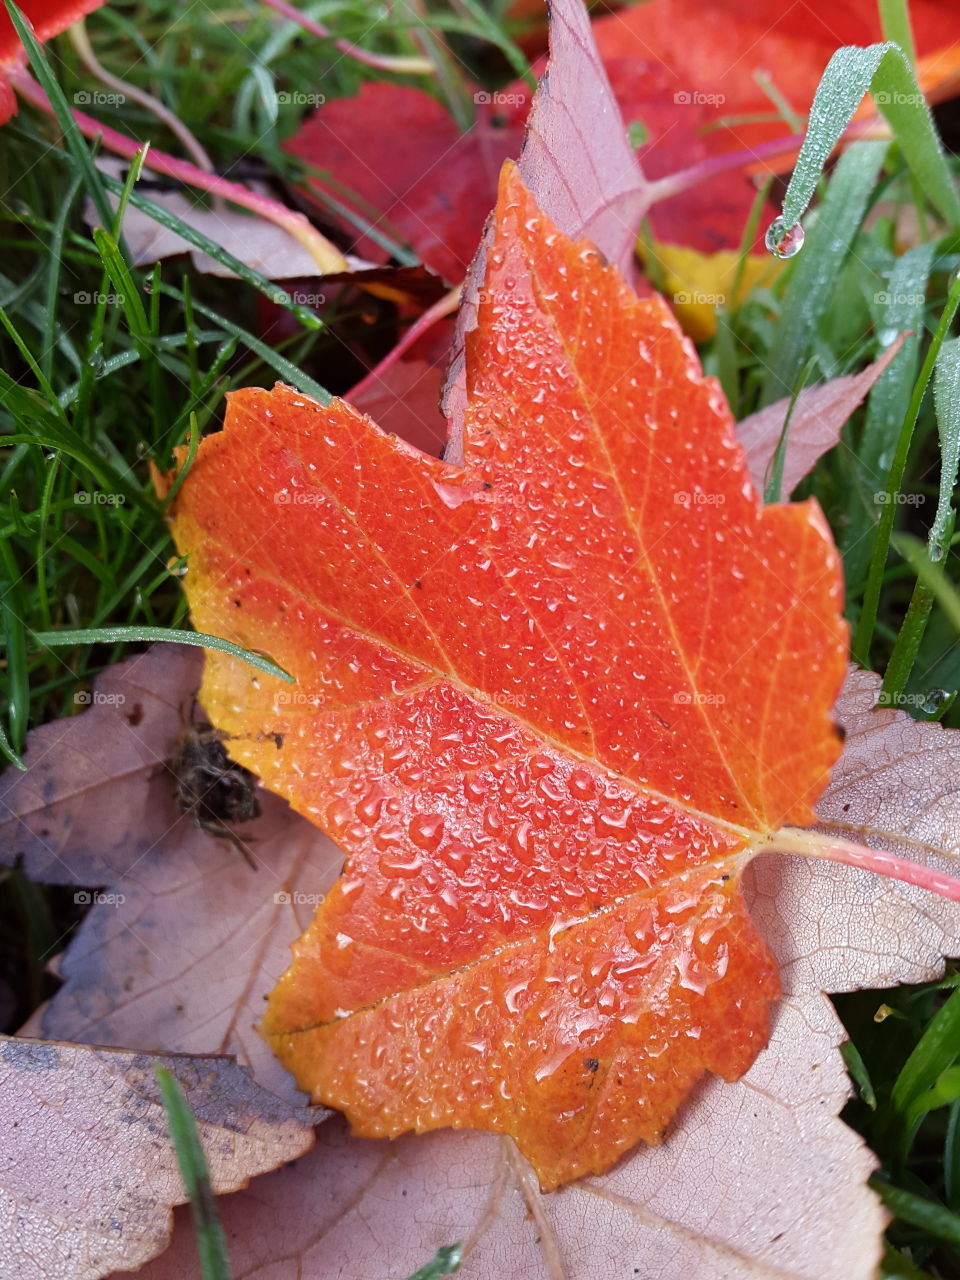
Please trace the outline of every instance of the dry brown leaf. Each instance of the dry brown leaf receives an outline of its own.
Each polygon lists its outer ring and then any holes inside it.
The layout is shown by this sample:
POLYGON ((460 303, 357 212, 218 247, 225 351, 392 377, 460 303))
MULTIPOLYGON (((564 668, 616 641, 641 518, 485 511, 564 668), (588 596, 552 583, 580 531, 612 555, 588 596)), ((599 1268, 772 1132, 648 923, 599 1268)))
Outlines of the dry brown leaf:
MULTIPOLYGON (((803 390, 797 398, 789 424, 781 490, 785 500, 826 452, 838 443, 843 427, 899 352, 907 335, 903 333, 879 358, 858 374, 842 376, 803 390)), ((737 435, 743 447, 750 472, 760 492, 764 491, 770 469, 792 402, 792 397, 786 397, 743 419, 737 426, 737 435)))
MULTIPOLYGON (((955 905, 908 886, 845 867, 774 855, 757 859, 746 884, 753 912, 781 965, 785 992, 769 1044, 746 1077, 734 1085, 712 1079, 694 1095, 660 1148, 638 1150, 603 1178, 592 1178, 544 1197, 507 1142, 471 1133, 439 1133, 387 1143, 352 1139, 338 1119, 321 1127, 317 1149, 290 1168, 260 1179, 252 1190, 219 1202, 238 1278, 261 1280, 294 1273, 306 1280, 359 1280, 411 1273, 443 1245, 466 1240, 465 1280, 606 1280, 610 1277, 715 1280, 868 1280, 875 1272, 886 1214, 865 1183, 877 1160, 837 1116, 850 1091, 837 1046, 846 1036, 825 993, 931 978, 940 973, 943 955, 960 952, 960 915, 955 905)), ((954 784, 960 762, 960 735, 891 710, 872 711, 881 682, 871 673, 853 671, 836 708, 848 742, 818 811, 832 830, 954 870, 960 847, 960 800, 954 784)), ((192 1243, 184 1222, 170 1251, 144 1272, 145 1280, 170 1280, 182 1274, 192 1243)))
POLYGON ((227 1059, 213 1057, 153 1059, 146 1055, 0 1036, 0 1280, 91 1280, 118 1270, 134 1270, 165 1247, 172 1224, 172 1207, 186 1200, 153 1069, 158 1060, 178 1077, 196 1117, 214 1191, 222 1193, 245 1187, 252 1176, 282 1165, 304 1150, 304 1123, 294 1110, 254 1084, 248 1073, 227 1059))
POLYGON ((46 1037, 159 1051, 228 1053, 253 1068, 260 1083, 286 1099, 303 1099, 256 1030, 265 997, 289 962, 289 944, 309 923, 318 900, 337 874, 342 855, 318 830, 269 793, 260 793, 262 817, 237 828, 259 869, 254 872, 229 841, 206 834, 178 810, 170 764, 199 680, 201 651, 183 646, 160 645, 102 673, 84 715, 51 722, 29 735, 25 775, 10 769, 0 781, 0 862, 21 860, 25 874, 34 880, 103 889, 58 968, 66 983, 30 1027, 46 1037))

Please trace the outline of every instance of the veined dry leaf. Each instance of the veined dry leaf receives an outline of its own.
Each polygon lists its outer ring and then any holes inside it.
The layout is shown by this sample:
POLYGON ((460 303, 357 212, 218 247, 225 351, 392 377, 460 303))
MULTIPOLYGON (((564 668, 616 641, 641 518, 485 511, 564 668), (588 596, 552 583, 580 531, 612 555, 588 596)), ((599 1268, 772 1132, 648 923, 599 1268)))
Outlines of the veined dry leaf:
MULTIPOLYGON (((27 773, 9 769, 0 781, 0 863, 17 864, 35 881, 76 885, 93 904, 58 966, 64 985, 31 1023, 31 1031, 45 1037, 158 1051, 230 1054, 253 1068, 260 1085, 289 1100, 303 1099, 256 1031, 265 996, 287 964, 289 939, 307 925, 320 898, 335 876, 343 856, 316 829, 273 796, 262 792, 262 817, 235 828, 258 869, 254 872, 231 842, 206 833, 177 808, 172 763, 200 678, 201 652, 187 646, 159 645, 104 672, 88 697, 91 706, 81 715, 54 721, 30 732, 25 757, 27 773)), ((301 1150, 310 1144, 309 1130, 304 1130, 301 1150)))
POLYGON ((172 1225, 172 1207, 186 1199, 152 1067, 159 1061, 177 1076, 196 1117, 214 1191, 222 1193, 246 1186, 251 1177, 284 1164, 304 1150, 304 1125, 293 1109, 257 1086, 233 1060, 214 1057, 158 1057, 69 1044, 0 1037, 0 1278, 6 1280, 93 1280, 119 1270, 134 1271, 166 1246, 172 1225))
MULTIPOLYGON (((835 378, 821 384, 804 388, 796 399, 789 422, 782 480, 782 496, 788 497, 824 454, 838 443, 843 427, 899 352, 905 337, 904 333, 880 357, 859 373, 835 378)), ((737 426, 737 437, 744 450, 747 465, 758 491, 764 492, 773 459, 791 407, 792 397, 787 397, 772 404, 740 421, 737 426)))
POLYGON ((369 1136, 449 1125, 511 1132, 547 1187, 605 1168, 640 1138, 654 1142, 703 1071, 738 1078, 767 1038, 767 1002, 778 995, 775 968, 743 909, 738 883, 744 863, 784 824, 806 825, 839 746, 828 714, 845 668, 838 560, 816 504, 760 508, 742 463, 729 412, 658 299, 639 301, 588 243, 566 241, 540 213, 512 166, 505 167, 478 327, 468 338, 467 454, 462 470, 419 454, 338 401, 325 408, 284 389, 235 393, 224 433, 206 439, 176 503, 174 525, 196 626, 270 653, 298 678, 303 706, 291 717, 278 684, 208 656, 202 701, 241 761, 337 837, 350 859, 272 1000, 265 1029, 305 1089, 348 1112, 356 1130, 369 1136))
MULTIPOLYGON (((823 992, 931 979, 941 972, 943 954, 960 954, 960 914, 954 904, 860 870, 766 855, 753 864, 744 880, 747 899, 781 967, 785 993, 767 1046, 740 1082, 705 1081, 682 1110, 669 1141, 655 1149, 638 1148, 611 1172, 542 1196, 503 1140, 470 1133, 443 1133, 379 1143, 353 1139, 337 1119, 321 1126, 317 1149, 289 1168, 259 1179, 254 1189, 219 1201, 234 1264, 246 1280, 272 1280, 280 1257, 307 1280, 365 1280, 382 1272, 387 1257, 399 1276, 411 1272, 441 1244, 466 1240, 465 1280, 608 1280, 612 1277, 697 1276, 699 1280, 872 1280, 880 1256, 885 1212, 864 1182, 877 1163, 860 1139, 837 1118, 850 1088, 836 1047, 846 1036, 823 992)), ((817 812, 834 830, 947 869, 960 857, 960 803, 954 782, 960 765, 960 733, 912 721, 902 710, 872 710, 881 682, 871 673, 851 671, 835 710, 847 741, 817 812)), ((143 1271, 144 1280, 179 1280, 192 1255, 192 1231, 184 1214, 169 1252, 143 1271)))

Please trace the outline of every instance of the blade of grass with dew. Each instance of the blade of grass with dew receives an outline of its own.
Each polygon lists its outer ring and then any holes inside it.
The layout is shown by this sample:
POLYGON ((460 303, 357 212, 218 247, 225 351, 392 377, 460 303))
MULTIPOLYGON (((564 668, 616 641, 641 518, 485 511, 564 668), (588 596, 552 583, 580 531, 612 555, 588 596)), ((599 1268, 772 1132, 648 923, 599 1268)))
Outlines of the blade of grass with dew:
POLYGON ((853 657, 864 667, 869 667, 869 655, 878 614, 880 596, 899 495, 901 491, 910 447, 923 399, 939 353, 960 303, 960 275, 953 280, 943 311, 912 393, 909 407, 901 428, 894 457, 884 491, 885 497, 876 534, 860 615, 853 641, 853 657))
POLYGON ((934 248, 933 244, 924 244, 908 250, 896 260, 884 290, 879 293, 882 309, 878 319, 877 334, 882 346, 888 346, 901 333, 908 330, 913 336, 906 338, 902 348, 870 393, 866 417, 857 450, 863 469, 874 473, 869 479, 872 489, 886 476, 892 461, 898 432, 908 408, 917 370, 920 335, 923 331, 927 289, 933 264, 934 248))
POLYGON ((952 501, 960 466, 960 339, 955 338, 943 343, 935 364, 933 379, 933 395, 940 442, 941 470, 938 505, 929 535, 929 547, 932 560, 942 559, 944 546, 949 536, 947 527, 952 518, 952 501))
POLYGON ((57 647, 100 644, 149 642, 180 643, 215 650, 238 658, 257 669, 288 683, 295 683, 295 678, 264 655, 243 648, 225 639, 204 633, 155 627, 119 626, 93 629, 82 629, 32 633, 32 640, 43 647, 57 647))
POLYGON ((806 358, 814 336, 827 309, 838 278, 864 216, 878 175, 887 151, 887 144, 882 142, 862 142, 850 146, 840 160, 832 176, 825 199, 795 265, 786 290, 762 389, 761 406, 791 395, 799 369, 806 358))
POLYGON ((215 1197, 211 1188, 207 1166, 195 1119, 181 1087, 175 1076, 164 1066, 155 1064, 154 1073, 160 1089, 171 1137, 184 1185, 190 1200, 202 1280, 230 1280, 230 1270, 225 1237, 217 1214, 215 1197))
POLYGON ((896 44, 882 43, 866 47, 846 46, 836 51, 825 69, 811 107, 806 134, 782 203, 782 223, 787 229, 799 223, 812 198, 827 161, 866 93, 872 89, 876 104, 887 121, 907 163, 929 201, 952 227, 960 226, 960 203, 953 179, 928 106, 906 55, 896 44))

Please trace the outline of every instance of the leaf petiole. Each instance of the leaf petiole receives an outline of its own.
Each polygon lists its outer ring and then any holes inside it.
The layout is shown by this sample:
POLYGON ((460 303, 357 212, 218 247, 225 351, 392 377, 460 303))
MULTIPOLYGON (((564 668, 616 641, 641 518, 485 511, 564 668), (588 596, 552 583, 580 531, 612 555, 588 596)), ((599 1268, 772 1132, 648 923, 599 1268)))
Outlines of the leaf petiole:
POLYGON ((863 869, 878 875, 922 888, 956 902, 960 902, 960 878, 948 875, 882 850, 871 849, 816 830, 787 827, 773 834, 766 842, 771 851, 830 861, 863 869))

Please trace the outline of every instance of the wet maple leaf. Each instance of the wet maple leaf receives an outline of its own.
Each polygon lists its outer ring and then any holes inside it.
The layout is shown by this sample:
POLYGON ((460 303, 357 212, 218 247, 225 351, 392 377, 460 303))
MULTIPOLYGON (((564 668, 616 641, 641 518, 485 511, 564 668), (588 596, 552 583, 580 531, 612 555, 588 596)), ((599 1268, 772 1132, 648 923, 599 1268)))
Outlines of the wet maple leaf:
POLYGON ((467 337, 467 409, 463 468, 422 455, 338 400, 324 407, 283 387, 234 393, 223 432, 206 440, 175 505, 174 536, 189 558, 188 593, 196 626, 269 652, 298 678, 296 691, 210 653, 201 698, 211 721, 238 738, 234 754, 342 844, 349 860, 272 997, 263 1029, 305 1090, 346 1112, 358 1134, 385 1135, 448 1126, 510 1132, 547 1188, 610 1165, 637 1140, 656 1142, 689 1089, 707 1070, 730 1080, 745 1072, 767 1039, 768 1007, 779 991, 775 964, 743 907, 739 873, 783 824, 807 824, 840 746, 829 712, 843 677, 846 644, 838 558, 816 503, 760 507, 725 403, 659 299, 638 300, 589 243, 566 240, 539 211, 512 165, 504 168, 478 325, 467 337))

